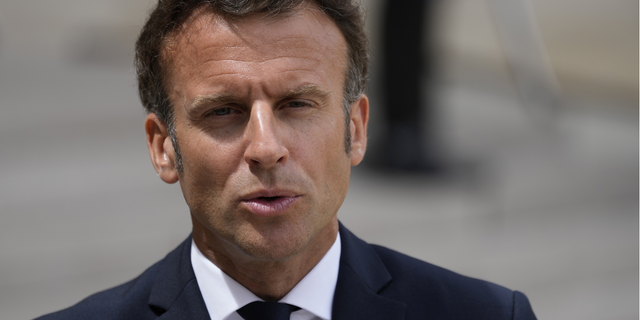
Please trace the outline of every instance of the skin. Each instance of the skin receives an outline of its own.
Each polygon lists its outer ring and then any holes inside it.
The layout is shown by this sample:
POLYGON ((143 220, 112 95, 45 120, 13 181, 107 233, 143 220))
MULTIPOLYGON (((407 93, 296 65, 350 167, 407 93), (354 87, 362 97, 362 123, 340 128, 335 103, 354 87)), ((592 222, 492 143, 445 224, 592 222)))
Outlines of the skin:
POLYGON ((203 254, 226 273, 261 298, 271 302, 281 299, 317 264, 335 241, 338 230, 337 212, 347 194, 351 166, 361 163, 366 147, 366 130, 369 108, 367 96, 363 95, 351 105, 349 127, 353 149, 346 155, 344 135, 343 87, 347 62, 346 43, 337 26, 314 6, 306 5, 290 15, 275 18, 257 15, 233 21, 207 12, 196 12, 185 25, 185 29, 172 38, 163 55, 170 62, 168 92, 175 109, 176 134, 183 161, 183 172, 175 170, 175 153, 164 123, 150 113, 145 122, 148 146, 152 162, 161 179, 168 183, 179 182, 192 216, 194 241, 203 254), (284 206, 260 214, 257 195, 278 196, 284 206))

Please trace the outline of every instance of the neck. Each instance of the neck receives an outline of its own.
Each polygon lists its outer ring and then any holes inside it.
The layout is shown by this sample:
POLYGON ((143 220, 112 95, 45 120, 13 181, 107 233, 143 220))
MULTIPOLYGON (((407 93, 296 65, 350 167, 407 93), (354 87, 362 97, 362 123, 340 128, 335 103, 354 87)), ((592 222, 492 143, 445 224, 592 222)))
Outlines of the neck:
POLYGON ((236 246, 225 241, 205 230, 197 227, 194 222, 193 235, 194 242, 202 254, 206 257, 225 273, 257 296, 266 301, 277 301, 283 298, 321 260, 335 242, 338 231, 337 217, 324 230, 317 234, 309 241, 308 245, 299 251, 283 259, 273 260, 256 259, 243 252, 236 246))

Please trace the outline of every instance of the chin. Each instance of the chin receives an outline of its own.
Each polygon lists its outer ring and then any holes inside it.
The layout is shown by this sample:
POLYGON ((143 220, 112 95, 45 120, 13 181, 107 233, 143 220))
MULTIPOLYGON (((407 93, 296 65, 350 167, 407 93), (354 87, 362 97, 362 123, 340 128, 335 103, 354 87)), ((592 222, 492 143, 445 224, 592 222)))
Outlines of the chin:
POLYGON ((298 253, 308 245, 311 237, 308 232, 303 232, 302 228, 298 228, 289 226, 280 228, 276 227, 270 227, 248 233, 240 233, 236 235, 236 243, 244 253, 253 258, 261 260, 274 261, 278 261, 285 260, 298 253))

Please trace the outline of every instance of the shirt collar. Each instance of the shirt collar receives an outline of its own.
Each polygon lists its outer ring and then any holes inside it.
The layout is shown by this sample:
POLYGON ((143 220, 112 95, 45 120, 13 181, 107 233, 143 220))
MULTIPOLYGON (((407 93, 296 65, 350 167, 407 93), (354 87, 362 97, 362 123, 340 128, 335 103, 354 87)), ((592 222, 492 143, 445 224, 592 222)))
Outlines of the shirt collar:
MULTIPOLYGON (((196 278, 207 309, 212 320, 223 320, 240 308, 249 303, 262 300, 243 286, 223 272, 214 264, 206 258, 192 240, 191 251, 191 261, 196 278)), ((318 263, 280 302, 292 304, 310 312, 322 319, 331 319, 331 314, 334 294, 338 276, 341 247, 340 235, 338 234, 334 243, 324 256, 318 263)))

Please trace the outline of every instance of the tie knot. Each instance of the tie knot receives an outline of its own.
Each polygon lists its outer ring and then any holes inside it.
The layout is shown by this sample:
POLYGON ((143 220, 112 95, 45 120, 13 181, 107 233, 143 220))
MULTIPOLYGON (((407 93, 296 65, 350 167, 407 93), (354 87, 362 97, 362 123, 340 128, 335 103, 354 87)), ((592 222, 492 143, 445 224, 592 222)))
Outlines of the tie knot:
POLYGON ((292 312, 300 309, 301 308, 284 303, 272 302, 256 301, 246 305, 238 310, 237 311, 242 318, 246 320, 289 320, 292 312))

